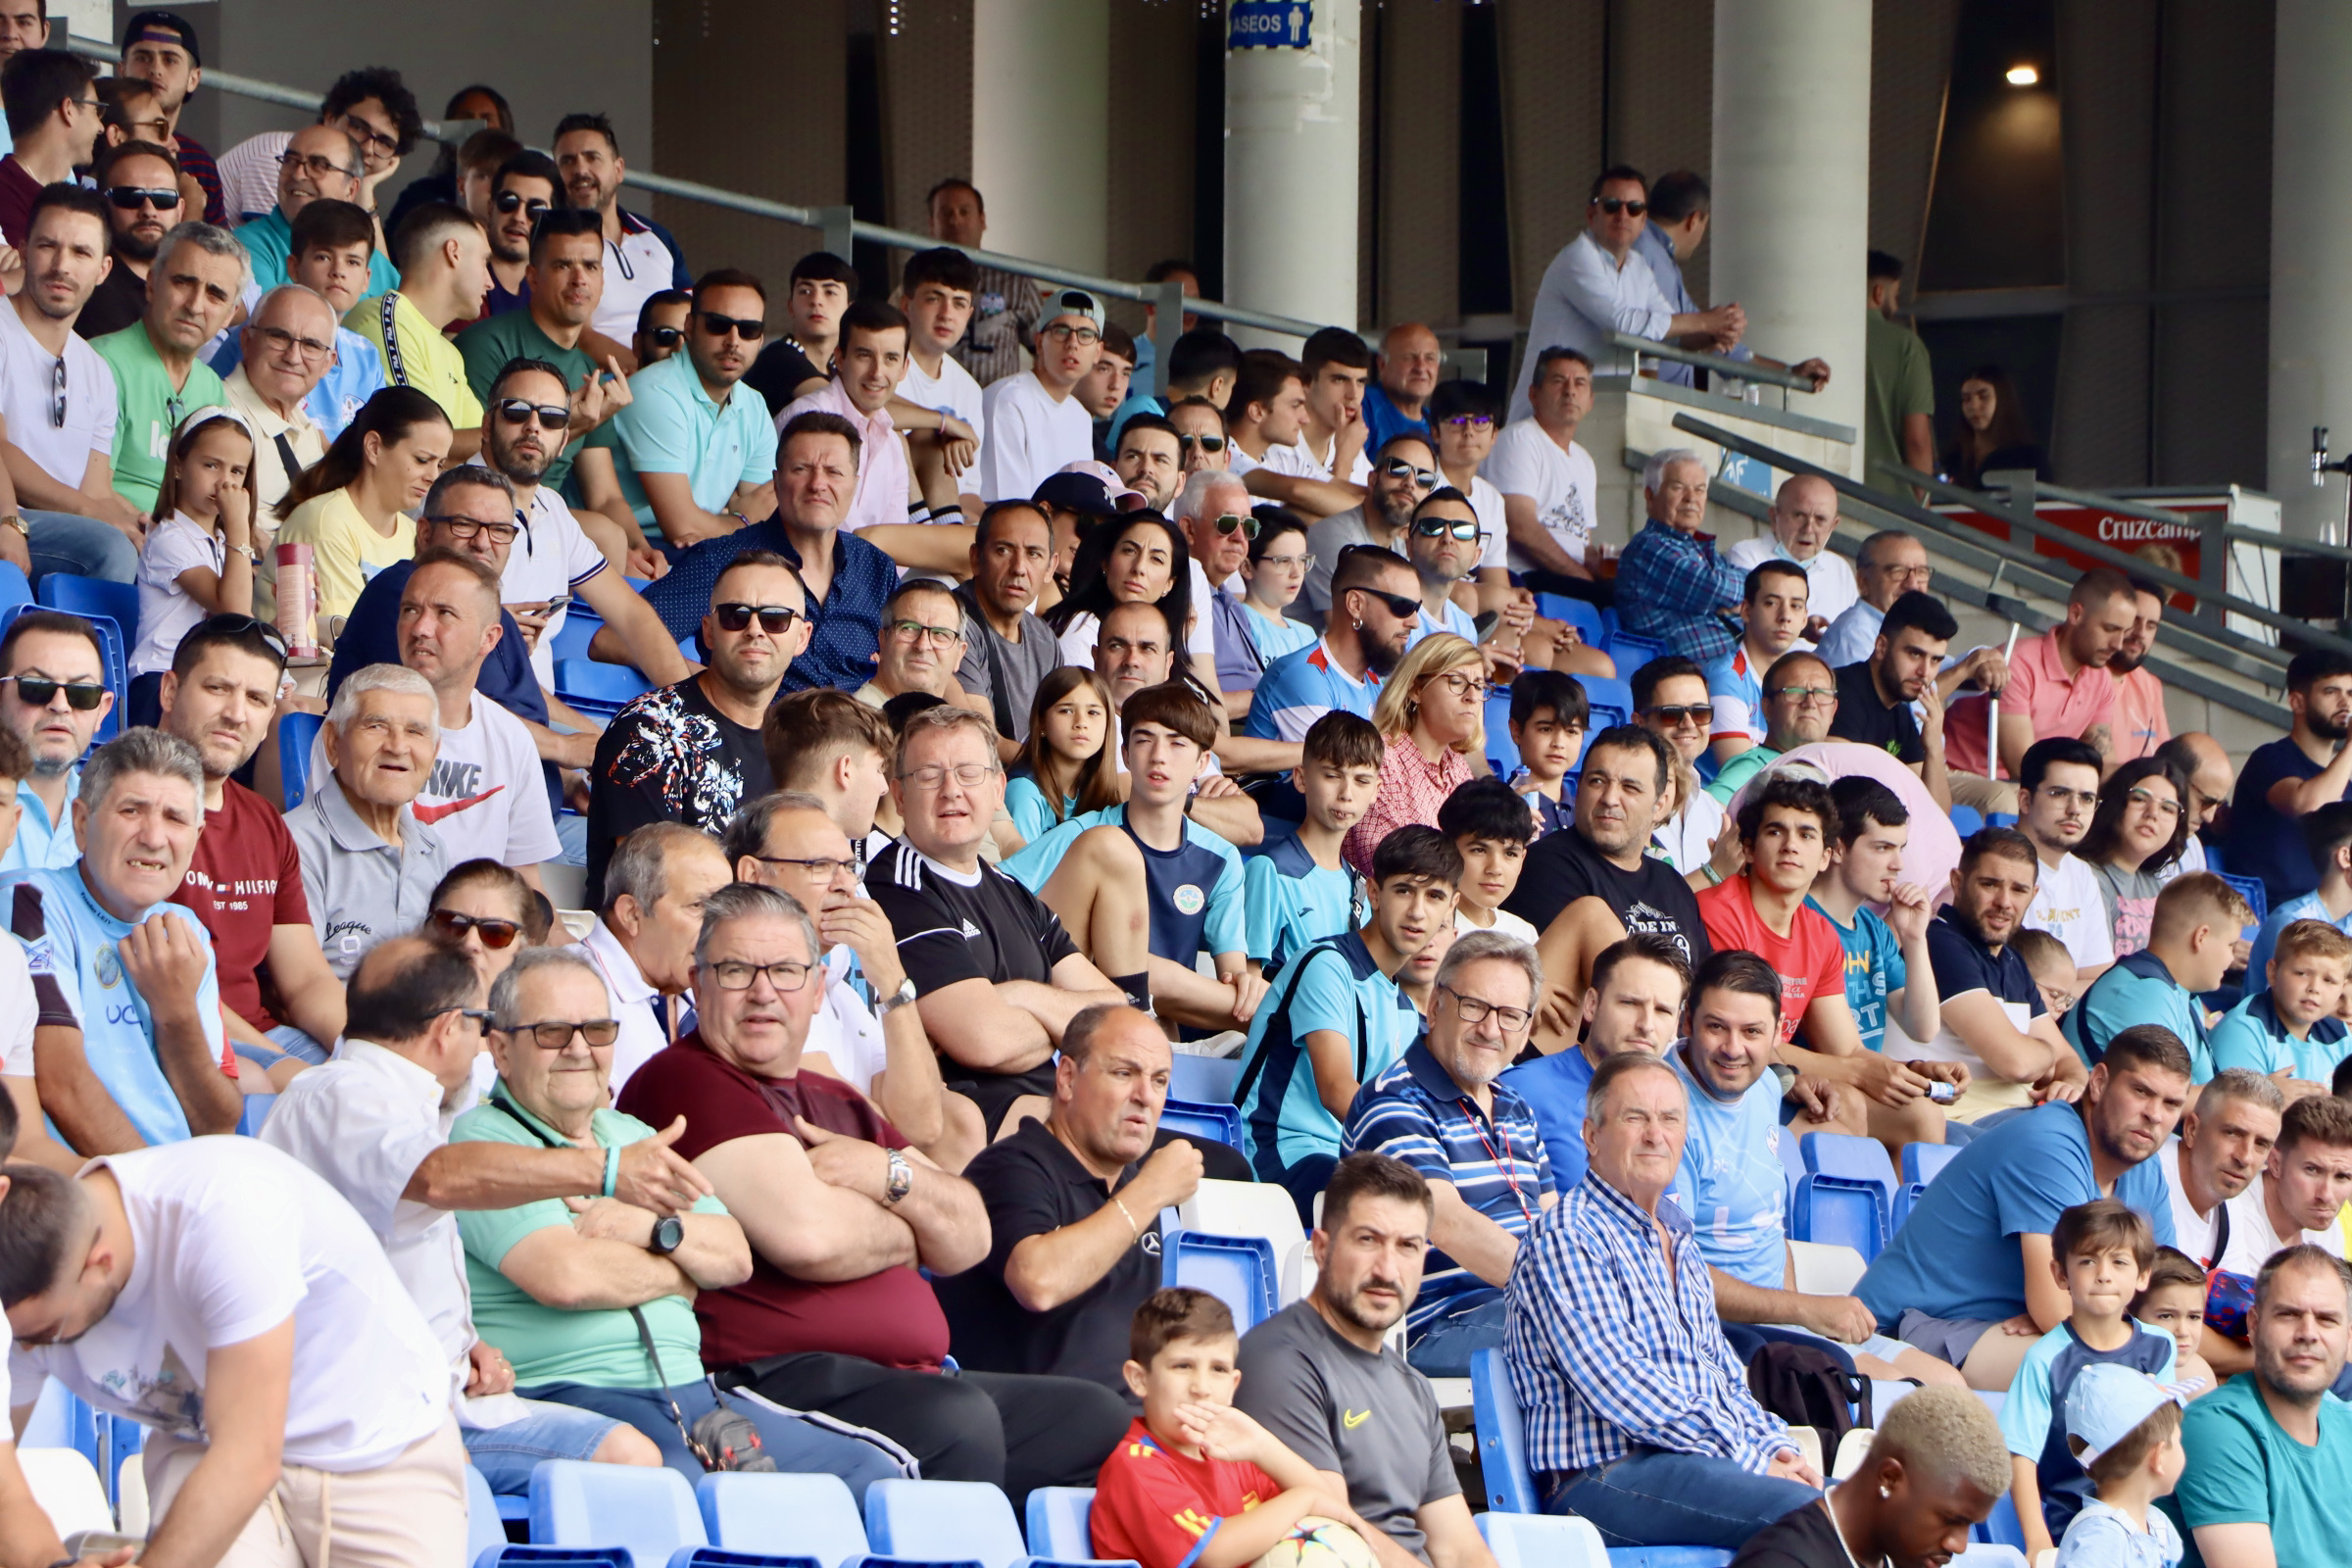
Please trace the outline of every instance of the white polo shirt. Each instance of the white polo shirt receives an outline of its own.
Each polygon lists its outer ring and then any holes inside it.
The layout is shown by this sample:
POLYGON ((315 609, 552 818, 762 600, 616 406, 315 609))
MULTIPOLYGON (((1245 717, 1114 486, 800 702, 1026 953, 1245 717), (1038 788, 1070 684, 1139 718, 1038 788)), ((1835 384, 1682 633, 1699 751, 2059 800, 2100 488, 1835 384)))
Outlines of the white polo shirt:
POLYGON ((645 980, 635 961, 599 915, 579 945, 583 953, 598 968, 611 992, 620 1031, 614 1044, 609 1089, 616 1100, 630 1074, 670 1043, 656 1011, 665 1002, 659 991, 645 980))
MULTIPOLYGON (((578 586, 608 568, 609 563, 599 548, 588 538, 565 502, 548 486, 535 487, 529 507, 517 515, 523 529, 514 540, 501 574, 501 600, 511 605, 547 603, 557 596, 575 592, 578 586)), ((568 606, 551 616, 530 656, 535 677, 543 690, 554 690, 554 643, 568 614, 568 606)))

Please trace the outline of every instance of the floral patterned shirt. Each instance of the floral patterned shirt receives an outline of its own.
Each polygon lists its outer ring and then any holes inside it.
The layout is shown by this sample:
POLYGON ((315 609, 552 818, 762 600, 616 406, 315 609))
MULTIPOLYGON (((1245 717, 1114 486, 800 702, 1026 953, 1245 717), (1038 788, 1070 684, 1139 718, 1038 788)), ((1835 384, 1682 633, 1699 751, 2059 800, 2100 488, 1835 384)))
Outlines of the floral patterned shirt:
POLYGON ((758 727, 741 726, 719 712, 704 692, 700 675, 645 694, 624 708, 601 736, 590 772, 592 798, 588 823, 588 896, 592 906, 601 906, 604 870, 615 846, 635 829, 655 821, 678 821, 717 836, 742 803, 774 788, 758 727))

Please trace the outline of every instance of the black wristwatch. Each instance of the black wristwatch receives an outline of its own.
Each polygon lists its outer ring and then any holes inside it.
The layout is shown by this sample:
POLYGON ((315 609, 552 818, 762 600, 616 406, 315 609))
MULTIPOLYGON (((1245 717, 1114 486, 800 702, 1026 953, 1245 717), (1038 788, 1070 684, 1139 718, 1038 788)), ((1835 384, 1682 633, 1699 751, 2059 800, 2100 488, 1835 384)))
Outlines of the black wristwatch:
POLYGON ((658 1219, 647 1248, 656 1255, 667 1256, 675 1252, 683 1243, 684 1233, 682 1219, 674 1214, 658 1219))

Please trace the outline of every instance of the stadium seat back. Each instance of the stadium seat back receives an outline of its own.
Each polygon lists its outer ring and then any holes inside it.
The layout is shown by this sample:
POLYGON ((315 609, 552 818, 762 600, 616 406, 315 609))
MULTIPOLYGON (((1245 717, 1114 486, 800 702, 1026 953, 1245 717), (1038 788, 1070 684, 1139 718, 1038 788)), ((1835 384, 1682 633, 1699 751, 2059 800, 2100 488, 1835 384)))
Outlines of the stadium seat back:
POLYGON ((1496 1568, 1608 1568, 1609 1556, 1596 1528, 1580 1517, 1487 1510, 1477 1515, 1477 1524, 1495 1560, 1496 1568))
POLYGON ((709 1544, 695 1492, 682 1474, 665 1466, 643 1467, 550 1459, 535 1466, 530 1485, 530 1537, 534 1544, 589 1547, 621 1546, 629 1550, 639 1565, 664 1564, 679 1547, 709 1544))
POLYGON ((1612 704, 1595 703, 1589 705, 1589 733, 1594 733, 1631 722, 1632 710, 1630 705, 1623 707, 1612 704))
POLYGON ((1971 1540, 1979 1543, 2015 1548, 2022 1552, 2027 1544, 2013 1495, 2004 1493, 1985 1521, 1974 1527, 1971 1540))
POLYGON ((630 667, 601 662, 583 658, 558 660, 556 666, 556 693, 567 702, 584 702, 617 708, 652 689, 642 674, 630 667))
POLYGON ((1733 1559, 1734 1553, 1726 1549, 1690 1545, 1662 1545, 1657 1546, 1610 1548, 1606 1557, 1612 1568, 1725 1568, 1733 1559))
POLYGON ((1231 1104, 1242 1069, 1239 1058, 1212 1057, 1178 1052, 1173 1056, 1169 1093, 1171 1098, 1198 1103, 1231 1104))
POLYGON ((2250 941, 2268 914, 2267 886, 2259 877, 2245 877, 2216 871, 2224 881, 2242 895, 2251 906, 2253 919, 2244 932, 2250 941))
POLYGON ((1964 805, 1954 805, 1949 811, 1949 820, 1960 838, 1965 841, 1984 826, 1984 816, 1976 808, 1964 805))
POLYGON ((293 711, 285 711, 278 718, 278 752, 284 809, 291 812, 308 796, 312 747, 324 721, 322 714, 293 711))
POLYGON ((33 591, 24 572, 12 564, 0 562, 0 607, 36 603, 33 591))
POLYGON ((1172 1098, 1165 1102, 1159 1121, 1160 1130, 1228 1145, 1238 1150, 1243 1148, 1241 1118, 1238 1108, 1230 1103, 1203 1102, 1172 1098))
POLYGON ((1181 1230, 1161 1236, 1162 1286, 1200 1289, 1222 1299, 1232 1311, 1238 1330, 1244 1334, 1276 1311, 1280 1278, 1274 1249, 1263 1236, 1230 1237, 1181 1230))
POLYGON ((1915 1184, 1923 1187, 1933 1182, 1959 1152, 1961 1145, 1912 1143, 1904 1146, 1902 1151, 1901 1179, 1906 1184, 1915 1184))
POLYGON ((259 1136, 274 1105, 275 1094, 250 1095, 244 1097, 236 1130, 238 1134, 251 1137, 259 1136))
POLYGON ((1095 1495, 1094 1488, 1045 1487, 1032 1490, 1026 1502, 1027 1544, 1035 1556, 1070 1561, 1092 1558, 1091 1511, 1095 1495))
POLYGON ((886 1479, 868 1486, 865 1500, 865 1533, 874 1552, 928 1562, 977 1562, 984 1568, 1007 1568, 1029 1554, 1008 1499, 999 1488, 985 1483, 886 1479))
POLYGON ((1867 1260, 1874 1259, 1885 1245, 1888 1210, 1884 1191, 1874 1184, 1849 1183, 1834 1177, 1810 1175, 1798 1179, 1788 1231, 1790 1239, 1850 1247, 1867 1260))
POLYGON ((86 1455, 71 1447, 24 1447, 17 1450, 17 1458, 34 1498, 48 1516, 61 1539, 86 1530, 113 1531, 116 1522, 97 1470, 86 1455))
POLYGON ((1522 1416, 1509 1381, 1504 1353, 1500 1348, 1482 1348, 1472 1354, 1473 1408, 1479 1457, 1487 1491, 1487 1507, 1499 1513, 1534 1514, 1541 1512, 1534 1478, 1528 1463, 1522 1416))
POLYGON ((508 1543, 496 1499, 483 1473, 469 1463, 465 1467, 467 1504, 467 1542, 466 1563, 475 1563, 484 1552, 505 1546, 508 1543))
POLYGON ((606 623, 596 612, 576 601, 566 608, 564 619, 550 645, 553 658, 558 661, 589 659, 589 646, 595 634, 606 623))
POLYGON ((1538 614, 1576 628, 1585 642, 1595 647, 1603 647, 1609 634, 1601 610, 1591 602, 1554 594, 1538 594, 1536 598, 1538 614))
POLYGON ((1520 753, 1510 734, 1509 723, 1510 698, 1507 688, 1494 691, 1487 699, 1484 711, 1485 753, 1496 776, 1507 781, 1517 772, 1521 764, 1520 753))
POLYGON ((136 584, 115 582, 53 571, 43 577, 31 599, 42 606, 92 618, 104 617, 112 620, 126 639, 135 644, 138 624, 139 599, 136 584))
POLYGON ((1890 1197, 1896 1186, 1895 1170, 1883 1144, 1872 1138, 1819 1132, 1804 1134, 1797 1142, 1806 1172, 1850 1181, 1876 1184, 1890 1197))
MULTIPOLYGON (((1635 704, 1632 688, 1626 679, 1580 674, 1573 677, 1585 692, 1589 706, 1612 707, 1629 715, 1634 711, 1635 704)), ((1629 665, 1620 661, 1619 669, 1632 669, 1639 665, 1629 665)), ((1591 731, 1595 733, 1600 726, 1594 722, 1591 731)))
POLYGON ((1278 1272, 1277 1289, 1284 1305, 1300 1298, 1312 1282, 1306 1236, 1293 1200, 1278 1185, 1203 1179, 1178 1211, 1186 1230, 1220 1236, 1264 1238, 1271 1246, 1278 1272))
POLYGON ((707 1536, 718 1548, 809 1560, 820 1568, 840 1568, 841 1563, 865 1555, 870 1547, 854 1494, 837 1476, 823 1473, 708 1473, 696 1484, 695 1494, 707 1536))

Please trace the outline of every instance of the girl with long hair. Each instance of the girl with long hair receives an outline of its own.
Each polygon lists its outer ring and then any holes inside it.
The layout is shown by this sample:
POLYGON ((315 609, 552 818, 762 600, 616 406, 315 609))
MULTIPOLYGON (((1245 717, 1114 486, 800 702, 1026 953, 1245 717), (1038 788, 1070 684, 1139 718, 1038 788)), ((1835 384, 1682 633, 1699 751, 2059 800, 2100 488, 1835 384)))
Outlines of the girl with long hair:
POLYGON ((309 544, 318 587, 317 629, 323 647, 336 620, 348 614, 370 574, 415 557, 416 513, 440 473, 454 438, 448 416, 429 395, 414 387, 392 386, 377 390, 330 446, 322 459, 296 477, 275 510, 282 522, 274 542, 309 544))

